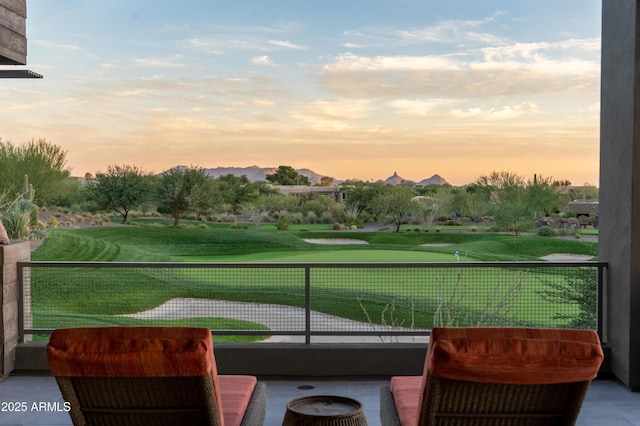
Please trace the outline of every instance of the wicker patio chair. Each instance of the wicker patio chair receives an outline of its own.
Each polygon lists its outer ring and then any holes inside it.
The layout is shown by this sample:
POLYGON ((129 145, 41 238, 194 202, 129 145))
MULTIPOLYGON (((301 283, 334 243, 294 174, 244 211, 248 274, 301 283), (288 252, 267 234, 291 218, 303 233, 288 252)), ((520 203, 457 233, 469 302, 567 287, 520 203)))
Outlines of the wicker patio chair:
POLYGON ((533 426, 574 425, 590 382, 596 377, 603 358, 603 353, 597 333, 589 330, 515 328, 433 328, 431 335, 422 376, 392 377, 390 384, 381 388, 380 418, 383 426, 448 426, 452 425, 495 426, 533 426))
POLYGON ((218 375, 213 350, 212 336, 209 329, 181 327, 98 327, 59 329, 53 332, 46 349, 49 366, 70 409, 70 415, 74 425, 152 426, 165 425, 214 425, 227 426, 263 424, 266 408, 266 387, 253 376, 240 376, 218 375))

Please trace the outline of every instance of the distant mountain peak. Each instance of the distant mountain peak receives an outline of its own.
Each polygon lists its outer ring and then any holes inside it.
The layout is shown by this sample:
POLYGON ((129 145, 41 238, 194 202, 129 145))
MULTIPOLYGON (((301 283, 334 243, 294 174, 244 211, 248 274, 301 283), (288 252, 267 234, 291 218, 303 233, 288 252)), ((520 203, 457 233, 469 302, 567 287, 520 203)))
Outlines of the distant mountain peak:
MULTIPOLYGON (((261 167, 257 165, 250 166, 230 167, 225 167, 205 168, 205 173, 213 178, 224 176, 231 174, 237 176, 246 176, 251 182, 260 181, 266 181, 266 175, 274 173, 278 167, 261 167)), ((417 182, 401 177, 395 170, 393 174, 384 180, 379 180, 378 182, 394 185, 405 183, 413 185, 422 185, 420 186, 432 185, 449 184, 446 180, 439 175, 435 174, 429 178, 417 182)), ((343 181, 330 176, 321 174, 307 168, 295 169, 299 174, 308 178, 312 185, 320 184, 323 177, 330 178, 334 184, 339 184, 343 181)), ((186 169, 188 167, 180 165, 176 168, 186 169)))

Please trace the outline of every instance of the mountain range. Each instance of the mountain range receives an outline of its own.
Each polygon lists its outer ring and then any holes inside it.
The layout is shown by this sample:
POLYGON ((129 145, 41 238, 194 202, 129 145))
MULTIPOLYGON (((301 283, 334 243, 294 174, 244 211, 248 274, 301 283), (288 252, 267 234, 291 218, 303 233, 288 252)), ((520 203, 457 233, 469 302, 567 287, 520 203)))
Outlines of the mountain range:
MULTIPOLYGON (((261 167, 254 165, 246 167, 227 167, 205 168, 205 172, 210 176, 214 178, 231 174, 237 176, 245 175, 251 182, 260 181, 266 181, 266 175, 275 173, 278 167, 261 167)), ((378 182, 394 185, 405 183, 424 186, 434 184, 438 185, 443 184, 449 184, 446 180, 437 174, 417 182, 403 178, 395 172, 392 175, 385 179, 378 180, 378 182)), ((307 177, 312 184, 319 184, 322 178, 327 176, 306 168, 296 169, 299 174, 307 177)), ((344 181, 332 177, 334 184, 338 184, 344 181)))

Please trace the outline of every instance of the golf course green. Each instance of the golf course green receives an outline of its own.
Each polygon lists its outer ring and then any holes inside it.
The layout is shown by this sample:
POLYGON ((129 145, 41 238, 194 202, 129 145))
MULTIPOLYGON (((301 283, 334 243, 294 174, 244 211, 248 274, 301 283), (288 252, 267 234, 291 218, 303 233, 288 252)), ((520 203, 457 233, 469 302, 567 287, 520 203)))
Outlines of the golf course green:
MULTIPOLYGON (((558 253, 592 256, 597 255, 597 244, 577 240, 471 232, 431 233, 420 232, 306 231, 284 231, 211 227, 108 226, 79 229, 55 230, 32 256, 33 261, 95 262, 185 262, 185 268, 32 268, 32 313, 35 328, 53 328, 61 326, 130 323, 165 324, 167 319, 137 319, 123 316, 151 310, 171 300, 189 298, 283 305, 294 307, 304 307, 304 268, 277 268, 188 268, 186 263, 317 264, 311 272, 312 310, 338 317, 373 324, 430 329, 436 321, 449 321, 460 325, 480 321, 563 326, 563 317, 577 314, 577 306, 550 305, 539 296, 547 282, 572 279, 576 268, 504 268, 494 262, 540 261, 543 256, 558 253), (449 268, 352 267, 355 263, 448 262, 449 268), (464 263, 493 262, 483 268, 462 268, 464 263), (345 267, 322 268, 322 263, 345 263, 345 267), (358 240, 358 244, 345 244, 345 239, 358 240), (307 241, 325 239, 322 244, 307 241)), ((220 330, 265 330, 265 325, 214 315, 171 320, 172 324, 201 325, 220 330)), ((256 336, 222 336, 234 340, 256 340, 256 336)))

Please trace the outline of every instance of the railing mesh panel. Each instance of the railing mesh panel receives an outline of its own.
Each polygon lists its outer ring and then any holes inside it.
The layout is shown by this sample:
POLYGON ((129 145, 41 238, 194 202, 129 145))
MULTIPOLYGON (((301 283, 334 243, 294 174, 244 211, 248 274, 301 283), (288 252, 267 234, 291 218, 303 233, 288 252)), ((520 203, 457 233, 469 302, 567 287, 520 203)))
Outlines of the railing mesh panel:
POLYGON ((389 341, 388 336, 426 336, 433 326, 520 326, 597 328, 597 286, 603 266, 596 263, 551 264, 547 263, 371 264, 120 264, 68 264, 41 262, 27 262, 21 266, 23 299, 21 310, 24 334, 44 334, 60 327, 105 325, 187 325, 211 327, 220 336, 258 336, 262 339, 284 336, 375 336, 381 341, 389 341))

